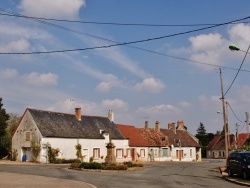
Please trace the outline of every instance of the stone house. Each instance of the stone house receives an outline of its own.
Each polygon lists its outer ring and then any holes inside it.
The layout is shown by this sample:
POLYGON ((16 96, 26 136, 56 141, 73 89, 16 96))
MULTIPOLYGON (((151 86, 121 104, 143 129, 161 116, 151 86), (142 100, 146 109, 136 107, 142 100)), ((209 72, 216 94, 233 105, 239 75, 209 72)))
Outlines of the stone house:
POLYGON ((59 148, 59 158, 70 159, 76 159, 76 145, 80 144, 82 148, 83 160, 88 162, 91 159, 96 162, 104 162, 107 155, 107 145, 110 141, 115 145, 116 162, 122 162, 126 160, 122 154, 123 151, 129 148, 128 141, 120 132, 113 121, 113 114, 112 110, 109 110, 108 117, 92 116, 82 115, 81 108, 75 108, 75 114, 70 114, 40 110, 27 108, 24 113, 12 137, 12 150, 16 150, 18 154, 16 159, 19 161, 27 160, 28 161, 34 161, 31 146, 31 141, 32 141, 41 146, 41 151, 36 161, 43 163, 48 163, 48 148, 59 148))

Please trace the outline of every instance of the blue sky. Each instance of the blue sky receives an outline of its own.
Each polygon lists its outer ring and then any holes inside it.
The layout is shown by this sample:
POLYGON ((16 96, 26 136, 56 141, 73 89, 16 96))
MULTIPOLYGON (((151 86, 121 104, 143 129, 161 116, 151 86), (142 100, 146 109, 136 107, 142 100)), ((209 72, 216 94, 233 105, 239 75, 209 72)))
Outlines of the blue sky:
MULTIPOLYGON (((0 95, 3 99, 4 106, 8 113, 15 113, 21 115, 27 107, 69 113, 74 113, 74 107, 82 107, 82 114, 89 115, 107 116, 108 110, 113 109, 116 123, 134 125, 139 127, 143 126, 145 121, 149 121, 149 125, 153 127, 156 120, 160 121, 161 127, 166 128, 168 123, 183 120, 191 133, 195 134, 200 122, 204 124, 208 132, 214 133, 218 130, 222 130, 223 122, 222 115, 215 112, 222 109, 219 66, 227 67, 222 69, 224 91, 228 90, 246 53, 240 51, 236 52, 229 51, 228 46, 232 43, 237 44, 242 50, 246 51, 250 43, 250 29, 249 18, 237 24, 225 25, 186 34, 177 34, 206 27, 210 24, 219 24, 245 18, 249 16, 250 1, 244 0, 237 2, 232 0, 208 1, 166 1, 162 0, 156 1, 149 0, 137 1, 58 0, 6 0, 0 2, 0 14, 13 13, 35 17, 105 23, 171 25, 164 26, 118 25, 48 21, 44 23, 24 18, 0 15, 0 53, 7 53, 35 52, 86 48, 112 45, 114 41, 120 43, 144 40, 171 35, 175 36, 133 44, 91 50, 46 54, 21 55, 15 54, 4 55, 0 54, 0 95)), ((225 96, 230 105, 228 109, 229 124, 231 133, 235 133, 235 124, 239 123, 241 132, 246 132, 245 121, 245 112, 249 112, 250 92, 250 58, 248 54, 243 64, 242 68, 231 88, 225 96)))

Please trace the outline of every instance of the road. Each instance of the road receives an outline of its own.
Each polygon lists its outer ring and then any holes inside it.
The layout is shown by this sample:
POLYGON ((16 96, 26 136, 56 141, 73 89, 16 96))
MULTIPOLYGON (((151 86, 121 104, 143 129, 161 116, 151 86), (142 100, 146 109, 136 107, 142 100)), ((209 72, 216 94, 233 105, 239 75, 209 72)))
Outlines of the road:
POLYGON ((66 165, 28 165, 20 165, 0 164, 0 172, 4 172, 22 174, 29 174, 33 175, 73 180, 77 181, 86 182, 94 185, 99 188, 153 188, 151 187, 158 188, 190 188, 217 188, 215 187, 224 188, 231 188, 240 187, 240 185, 233 184, 224 180, 218 170, 218 167, 225 164, 225 160, 207 160, 207 161, 195 163, 186 163, 170 162, 152 163, 146 164, 142 169, 129 172, 104 172, 82 171, 72 170, 68 169, 66 165))

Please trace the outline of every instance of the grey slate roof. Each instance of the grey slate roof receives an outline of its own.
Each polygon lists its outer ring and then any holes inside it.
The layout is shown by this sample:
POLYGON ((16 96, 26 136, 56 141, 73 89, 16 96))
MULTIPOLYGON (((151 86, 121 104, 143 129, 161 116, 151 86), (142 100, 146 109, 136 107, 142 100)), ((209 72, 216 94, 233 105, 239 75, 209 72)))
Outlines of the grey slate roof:
POLYGON ((77 120, 74 114, 69 114, 54 112, 39 110, 29 108, 25 111, 30 113, 34 120, 43 137, 48 137, 71 138, 76 138, 99 139, 105 139, 100 133, 100 129, 108 133, 111 139, 126 139, 119 131, 114 123, 110 121, 107 117, 91 116, 81 116, 81 121, 77 120))

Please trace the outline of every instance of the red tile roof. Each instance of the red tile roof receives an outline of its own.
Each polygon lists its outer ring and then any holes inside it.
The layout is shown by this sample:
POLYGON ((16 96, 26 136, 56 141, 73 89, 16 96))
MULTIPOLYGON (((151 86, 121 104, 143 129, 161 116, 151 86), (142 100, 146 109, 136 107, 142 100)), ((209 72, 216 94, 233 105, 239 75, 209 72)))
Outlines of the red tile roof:
POLYGON ((129 139, 129 146, 132 147, 146 147, 148 146, 147 142, 143 139, 141 135, 138 131, 134 126, 128 125, 117 124, 117 127, 123 135, 125 137, 129 139))
POLYGON ((237 145, 238 143, 238 147, 240 147, 245 144, 245 143, 249 137, 250 135, 249 133, 242 133, 238 135, 237 143, 238 141, 237 145))
POLYGON ((180 139, 181 145, 181 147, 200 147, 198 140, 197 140, 187 131, 183 129, 184 130, 178 130, 178 128, 175 132, 171 129, 163 129, 159 130, 166 136, 167 136, 168 140, 170 145, 178 146, 177 144, 180 139))
POLYGON ((169 146, 168 138, 163 134, 159 131, 154 128, 137 128, 137 129, 145 141, 147 142, 148 146, 154 147, 165 146, 169 146))
MULTIPOLYGON (((207 149, 208 150, 225 150, 225 136, 216 135, 212 141, 208 144, 207 149)), ((233 148, 235 143, 235 138, 233 134, 231 134, 229 138, 230 138, 230 146, 228 147, 233 148)))

